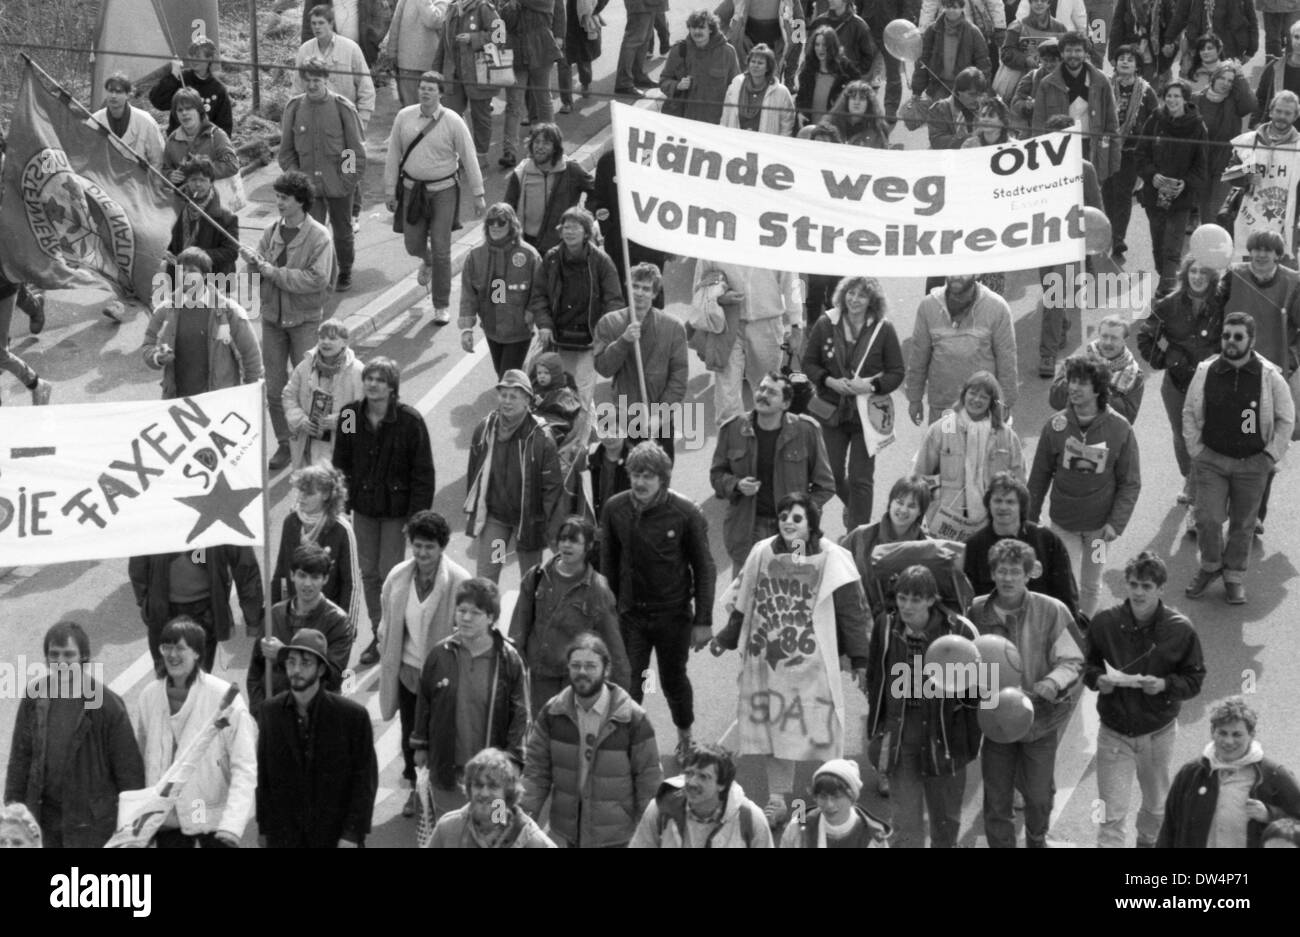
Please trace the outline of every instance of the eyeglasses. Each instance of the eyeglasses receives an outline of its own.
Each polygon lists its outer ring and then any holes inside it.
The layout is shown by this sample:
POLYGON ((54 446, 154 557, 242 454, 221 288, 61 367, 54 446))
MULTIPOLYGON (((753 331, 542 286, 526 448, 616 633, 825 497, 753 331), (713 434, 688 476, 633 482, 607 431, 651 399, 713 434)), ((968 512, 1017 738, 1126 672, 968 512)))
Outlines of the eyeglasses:
POLYGON ((491 218, 486 220, 487 226, 492 227, 508 226, 509 223, 507 219, 503 218, 491 218))
POLYGON ((1224 331, 1221 333, 1223 339, 1230 341, 1243 342, 1248 340, 1248 333, 1244 332, 1230 331, 1224 331))

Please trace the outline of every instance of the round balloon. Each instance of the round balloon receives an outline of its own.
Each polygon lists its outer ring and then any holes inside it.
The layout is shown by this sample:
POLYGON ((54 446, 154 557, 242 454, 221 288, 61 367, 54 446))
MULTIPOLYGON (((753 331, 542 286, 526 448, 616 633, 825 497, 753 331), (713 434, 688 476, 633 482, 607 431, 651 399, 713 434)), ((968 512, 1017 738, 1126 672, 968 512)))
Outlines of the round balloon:
POLYGON ((1084 217, 1086 248, 1086 253, 1092 256, 1106 254, 1112 246, 1112 227, 1109 219, 1102 210, 1092 207, 1085 207, 1084 212, 1084 217))
POLYGON ((1233 257, 1232 237, 1225 229, 1216 224, 1201 224, 1192 234, 1189 243, 1189 252, 1198 264, 1220 271, 1227 269, 1233 257))
POLYGON ((978 650, 974 642, 962 636, 949 634, 936 639, 927 649, 924 657, 925 673, 932 683, 941 689, 945 697, 964 696, 976 689, 978 682, 977 675, 980 658, 978 650))
POLYGON ((988 695, 1004 687, 1020 685, 1023 672, 1022 660, 1016 645, 1003 636, 991 634, 979 635, 974 643, 979 653, 982 666, 980 670, 981 677, 980 688, 984 695, 988 695))
POLYGON ((1007 744, 1015 743, 1027 734, 1034 720, 1034 707, 1028 696, 1018 687, 1003 687, 996 696, 996 705, 991 708, 980 707, 977 718, 981 729, 986 737, 996 742, 1007 744))
POLYGON ((884 44, 888 52, 896 58, 910 63, 919 58, 922 50, 922 33, 916 24, 908 20, 899 18, 887 24, 884 30, 884 44))

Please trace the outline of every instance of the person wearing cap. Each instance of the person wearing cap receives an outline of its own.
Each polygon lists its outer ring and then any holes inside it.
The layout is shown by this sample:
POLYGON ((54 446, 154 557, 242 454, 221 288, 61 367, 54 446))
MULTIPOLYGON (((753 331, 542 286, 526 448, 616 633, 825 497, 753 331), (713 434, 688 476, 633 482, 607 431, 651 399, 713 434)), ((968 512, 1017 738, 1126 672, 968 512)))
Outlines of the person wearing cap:
POLYGON ((479 752, 465 765, 463 787, 468 804, 445 814, 437 821, 429 848, 556 848, 555 844, 519 805, 524 793, 518 767, 505 752, 495 748, 488 748, 479 752))
POLYGON ((258 719, 256 814, 260 846, 267 848, 312 848, 361 847, 370 829, 375 796, 378 788, 378 767, 369 712, 362 705, 324 687, 327 679, 339 679, 325 635, 312 628, 301 628, 276 652, 277 664, 286 673, 288 688, 274 695, 261 709, 258 719))
POLYGON ((332 565, 331 556, 325 549, 313 543, 306 543, 293 550, 290 566, 294 596, 272 605, 272 634, 256 642, 248 669, 247 686, 250 708, 256 714, 267 696, 277 695, 290 686, 282 662, 273 668, 269 693, 266 684, 266 659, 278 660, 279 651, 290 642, 295 634, 305 628, 327 635, 332 668, 322 676, 325 688, 337 692, 341 687, 341 676, 350 656, 353 634, 346 612, 323 595, 323 589, 332 565))
POLYGON ((644 263, 633 267, 630 274, 632 296, 630 307, 606 314, 597 324, 593 347, 595 369, 600 375, 611 379, 614 397, 620 414, 629 422, 626 435, 630 438, 654 440, 671 458, 673 454, 672 408, 681 406, 685 397, 689 372, 685 328, 677 318, 653 307, 652 303, 662 284, 662 274, 656 265, 644 263), (649 408, 646 420, 639 419, 641 405, 649 408), (649 399, 642 400, 641 383, 649 399), (640 348, 639 360, 634 348, 634 344, 640 348))
POLYGON ((635 446, 625 462, 631 488, 607 500, 601 515, 601 569, 617 599, 621 628, 633 678, 630 694, 639 705, 643 700, 646 682, 638 678, 648 670, 652 650, 658 660, 660 683, 679 735, 677 749, 679 764, 691 747, 695 697, 686 668, 691 648, 700 649, 710 642, 716 573, 709 544, 707 519, 696 503, 669 489, 672 467, 668 454, 656 443, 647 441, 635 446))
POLYGON ((521 577, 541 561, 543 549, 557 542, 559 526, 564 518, 561 501, 563 483, 556 444, 541 419, 530 412, 534 392, 528 376, 521 370, 508 370, 497 383, 498 406, 480 422, 473 432, 468 461, 466 502, 467 535, 476 540, 476 574, 497 583, 503 562, 511 546, 517 554, 521 577))
POLYGON ((781 848, 869 848, 886 847, 892 832, 891 824, 874 816, 857 803, 863 786, 857 762, 846 759, 830 759, 814 771, 812 791, 816 808, 797 810, 792 820, 786 827, 780 843, 781 848))
POLYGON ((278 163, 285 171, 302 170, 312 179, 316 197, 310 208, 313 218, 323 223, 329 218, 338 265, 338 276, 334 288, 337 293, 350 289, 355 256, 354 233, 351 220, 353 202, 361 198, 360 185, 365 173, 366 160, 364 118, 349 98, 331 89, 329 66, 323 59, 312 57, 299 65, 300 84, 306 91, 292 98, 283 109, 278 163))
POLYGON ((870 715, 868 722, 869 753, 879 772, 890 780, 896 848, 919 848, 925 846, 925 817, 927 813, 931 848, 952 848, 957 845, 967 765, 978 756, 982 735, 977 718, 979 699, 974 688, 942 698, 912 693, 920 683, 916 676, 931 645, 951 635, 973 641, 978 635, 970 620, 941 604, 939 586, 931 569, 917 564, 900 572, 894 584, 897 612, 875 618, 867 674, 870 715))
MULTIPOLYGON (((404 525, 418 512, 431 509, 436 488, 436 476, 429 434, 421 413, 399 400, 400 370, 394 360, 379 356, 368 362, 362 372, 363 399, 348 403, 339 413, 339 426, 353 428, 336 434, 332 464, 345 476, 367 610, 376 633, 382 616, 381 590, 387 576, 405 554, 404 525)), ((373 640, 359 662, 367 666, 379 661, 378 644, 373 640)))
POLYGON ((504 201, 488 207, 483 220, 484 240, 469 251, 463 264, 458 325, 461 331, 461 347, 467 354, 474 351, 474 325, 480 324, 486 338, 494 369, 499 380, 507 371, 522 369, 532 340, 534 323, 544 312, 545 298, 538 275, 542 260, 538 251, 521 237, 521 226, 513 208, 504 201))
POLYGON ((416 766, 430 768, 434 809, 439 814, 465 805, 464 768, 481 749, 494 747, 503 750, 521 767, 525 761, 524 746, 529 724, 527 676, 521 655, 496 626, 500 613, 500 592, 491 580, 476 577, 460 584, 455 591, 455 631, 431 650, 421 671, 414 721, 410 739, 416 766))

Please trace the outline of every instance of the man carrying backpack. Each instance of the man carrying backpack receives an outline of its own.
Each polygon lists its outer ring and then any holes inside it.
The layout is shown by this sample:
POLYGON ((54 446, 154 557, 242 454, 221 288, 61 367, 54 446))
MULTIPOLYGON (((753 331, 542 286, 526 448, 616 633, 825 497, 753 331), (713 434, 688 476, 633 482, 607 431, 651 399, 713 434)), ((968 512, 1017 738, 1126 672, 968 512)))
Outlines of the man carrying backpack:
POLYGON ((746 797, 735 777, 736 769, 732 753, 715 744, 693 747, 684 760, 684 775, 665 781, 654 801, 647 806, 628 848, 773 848, 772 835, 762 809, 746 797))

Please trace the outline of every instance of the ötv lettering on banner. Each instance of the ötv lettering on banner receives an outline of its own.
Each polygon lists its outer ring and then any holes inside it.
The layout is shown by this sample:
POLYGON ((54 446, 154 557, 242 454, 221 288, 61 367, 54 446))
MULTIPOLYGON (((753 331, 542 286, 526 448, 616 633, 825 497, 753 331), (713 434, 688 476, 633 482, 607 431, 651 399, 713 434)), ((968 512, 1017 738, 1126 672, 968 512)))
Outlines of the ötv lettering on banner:
POLYGON ((866 149, 756 134, 663 115, 615 103, 611 105, 621 214, 628 238, 661 250, 725 262, 830 275, 854 272, 890 276, 980 273, 1036 267, 1082 260, 1084 249, 1081 149, 1077 135, 1057 133, 995 147, 927 152, 866 149))
POLYGON ((262 446, 262 382, 180 399, 62 406, 43 409, 41 421, 30 421, 19 408, 0 408, 0 566, 18 566, 199 549, 224 544, 258 546, 263 542, 260 502, 264 489, 262 446))

